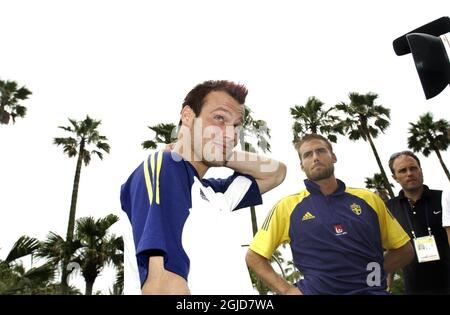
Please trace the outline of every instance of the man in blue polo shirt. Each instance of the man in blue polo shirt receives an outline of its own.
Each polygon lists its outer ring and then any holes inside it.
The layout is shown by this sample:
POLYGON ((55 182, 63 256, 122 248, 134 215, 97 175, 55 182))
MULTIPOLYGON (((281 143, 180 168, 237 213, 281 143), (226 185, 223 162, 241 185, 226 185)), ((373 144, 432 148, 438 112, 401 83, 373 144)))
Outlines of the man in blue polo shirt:
POLYGON ((314 133, 303 137, 296 145, 302 168, 307 177, 305 181, 306 189, 280 200, 270 212, 261 228, 255 236, 246 257, 247 265, 277 294, 386 294, 386 273, 405 265, 412 260, 414 253, 407 234, 389 212, 384 203, 377 195, 364 189, 349 188, 334 176, 334 164, 337 160, 330 142, 325 138, 314 133), (295 286, 290 285, 275 272, 268 260, 279 245, 286 242, 290 242, 294 263, 304 277, 295 286))
POLYGON ((233 210, 262 203, 261 194, 279 185, 284 179, 286 168, 282 163, 251 153, 233 150, 237 143, 237 132, 242 123, 247 89, 243 86, 227 81, 206 81, 190 91, 183 102, 178 139, 172 150, 153 153, 133 172, 121 190, 121 203, 130 223, 124 235, 127 270, 133 271, 126 276, 126 283, 134 287, 135 291, 126 289, 127 293, 138 293, 141 288, 143 294, 249 294, 253 292, 241 245, 243 241, 232 224, 233 210), (225 166, 235 171, 233 175, 224 179, 202 179, 209 167, 225 166))

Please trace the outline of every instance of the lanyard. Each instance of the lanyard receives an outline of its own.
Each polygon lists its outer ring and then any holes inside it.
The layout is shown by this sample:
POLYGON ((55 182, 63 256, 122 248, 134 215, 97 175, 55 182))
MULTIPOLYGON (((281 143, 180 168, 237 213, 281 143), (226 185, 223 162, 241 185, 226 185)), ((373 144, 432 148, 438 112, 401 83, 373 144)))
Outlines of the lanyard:
MULTIPOLYGON (((408 202, 410 205, 411 209, 408 209, 405 204, 404 202, 401 202, 403 208, 406 213, 406 217, 413 237, 415 239, 417 238, 415 233, 413 223, 412 225, 410 210, 413 210, 413 207, 415 207, 408 202)), ((429 203, 425 202, 425 207, 424 207, 426 222, 429 235, 430 236, 432 236, 431 230, 429 222, 428 211, 428 204, 429 203)))

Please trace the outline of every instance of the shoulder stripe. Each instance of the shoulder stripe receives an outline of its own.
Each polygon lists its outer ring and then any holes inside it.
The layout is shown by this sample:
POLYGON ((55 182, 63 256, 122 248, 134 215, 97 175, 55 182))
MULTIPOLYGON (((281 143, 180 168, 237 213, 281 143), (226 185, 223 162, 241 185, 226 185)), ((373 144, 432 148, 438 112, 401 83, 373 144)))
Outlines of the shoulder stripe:
POLYGON ((268 215, 267 215, 265 220, 261 228, 262 228, 262 229, 267 231, 268 229, 269 224, 271 220, 273 214, 276 208, 277 204, 274 206, 273 206, 268 215))
POLYGON ((155 171, 154 173, 155 167, 155 158, 156 152, 152 154, 150 160, 151 177, 153 184, 155 181, 155 171))
POLYGON ((294 194, 293 194, 283 198, 275 204, 275 205, 268 214, 261 228, 263 230, 268 230, 272 217, 276 210, 276 209, 279 205, 283 205, 286 206, 292 211, 298 203, 302 201, 302 200, 310 194, 307 190, 303 190, 298 193, 294 194))
POLYGON ((144 169, 144 173, 147 191, 148 192, 149 202, 151 206, 153 198, 153 193, 152 182, 150 176, 148 161, 148 158, 146 158, 143 165, 144 169))
POLYGON ((160 197, 159 190, 160 186, 159 181, 160 177, 159 177, 162 164, 163 160, 163 155, 164 155, 163 151, 159 151, 161 152, 158 152, 157 164, 156 175, 156 203, 159 204, 160 202, 160 197))

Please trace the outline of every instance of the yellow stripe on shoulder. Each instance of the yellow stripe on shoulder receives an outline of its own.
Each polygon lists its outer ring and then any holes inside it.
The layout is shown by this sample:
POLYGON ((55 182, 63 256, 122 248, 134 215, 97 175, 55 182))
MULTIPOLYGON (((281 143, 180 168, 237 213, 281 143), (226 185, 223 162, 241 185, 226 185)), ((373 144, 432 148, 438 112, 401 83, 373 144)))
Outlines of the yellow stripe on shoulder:
POLYGON ((154 182, 155 177, 155 155, 158 153, 156 152, 152 154, 150 160, 151 177, 153 184, 155 181, 154 182))
POLYGON ((149 199, 150 206, 152 204, 153 196, 153 192, 152 183, 150 175, 148 162, 148 158, 146 158, 143 164, 145 181, 149 199))
POLYGON ((160 172, 162 167, 163 159, 163 151, 159 151, 152 154, 144 161, 144 172, 145 180, 149 198, 149 203, 152 204, 153 202, 153 197, 154 195, 156 204, 160 204, 160 172), (157 155, 156 160, 156 172, 155 169, 155 155, 157 155), (148 161, 150 158, 150 168, 148 161))
POLYGON ((156 175, 156 203, 159 204, 160 202, 160 173, 162 165, 164 152, 163 151, 159 151, 161 152, 158 152, 157 164, 156 175))
POLYGON ((291 214, 294 209, 295 209, 296 205, 300 203, 303 199, 309 195, 309 192, 305 189, 298 193, 287 196, 278 201, 268 214, 261 228, 261 229, 266 230, 268 230, 270 224, 272 219, 272 217, 275 211, 286 211, 288 212, 284 214, 289 218, 291 214), (276 209, 281 209, 279 210, 276 209))

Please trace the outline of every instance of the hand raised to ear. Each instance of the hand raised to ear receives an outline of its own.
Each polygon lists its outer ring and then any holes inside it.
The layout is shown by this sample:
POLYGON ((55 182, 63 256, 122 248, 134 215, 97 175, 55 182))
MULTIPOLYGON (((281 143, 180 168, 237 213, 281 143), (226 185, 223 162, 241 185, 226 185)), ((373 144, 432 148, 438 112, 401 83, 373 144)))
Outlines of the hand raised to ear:
POLYGON ((176 142, 172 142, 172 143, 167 144, 164 149, 166 151, 172 151, 174 149, 175 143, 176 142))

